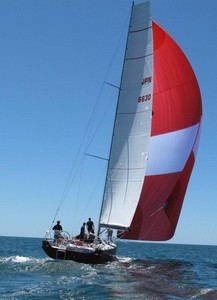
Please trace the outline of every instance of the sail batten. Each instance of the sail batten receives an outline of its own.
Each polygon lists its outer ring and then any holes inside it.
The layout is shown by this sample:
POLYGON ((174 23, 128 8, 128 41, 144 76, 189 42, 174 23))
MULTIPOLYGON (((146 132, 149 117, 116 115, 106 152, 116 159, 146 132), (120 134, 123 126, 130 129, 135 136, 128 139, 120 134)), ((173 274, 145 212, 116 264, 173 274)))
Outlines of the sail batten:
POLYGON ((153 55, 153 53, 151 53, 149 54, 137 57, 131 57, 133 58, 129 57, 125 59, 127 60, 136 60, 145 58, 153 55))
POLYGON ((134 33, 143 31, 151 29, 152 27, 151 26, 149 27, 144 28, 137 30, 130 30, 130 33, 134 33))

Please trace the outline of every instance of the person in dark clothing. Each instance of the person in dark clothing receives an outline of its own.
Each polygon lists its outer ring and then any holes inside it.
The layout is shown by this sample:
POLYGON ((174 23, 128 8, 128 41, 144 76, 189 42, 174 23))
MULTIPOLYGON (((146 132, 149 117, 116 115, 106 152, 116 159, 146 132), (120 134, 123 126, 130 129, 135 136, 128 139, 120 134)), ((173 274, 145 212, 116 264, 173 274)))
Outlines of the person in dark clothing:
POLYGON ((108 241, 112 241, 113 230, 110 228, 108 228, 107 231, 107 235, 108 241))
POLYGON ((94 224, 92 220, 90 219, 92 218, 89 218, 87 224, 87 230, 89 234, 92 233, 94 233, 94 224))
POLYGON ((85 240, 86 236, 86 228, 85 227, 86 223, 83 223, 83 224, 80 231, 80 240, 85 240))
POLYGON ((55 226, 51 229, 56 230, 62 231, 62 226, 60 224, 60 220, 59 222, 58 220, 56 225, 53 225, 55 226))
POLYGON ((57 240, 61 238, 62 238, 61 231, 62 233, 62 229, 63 231, 61 224, 60 226, 60 221, 57 221, 57 224, 52 227, 54 228, 52 228, 54 231, 54 239, 57 240))

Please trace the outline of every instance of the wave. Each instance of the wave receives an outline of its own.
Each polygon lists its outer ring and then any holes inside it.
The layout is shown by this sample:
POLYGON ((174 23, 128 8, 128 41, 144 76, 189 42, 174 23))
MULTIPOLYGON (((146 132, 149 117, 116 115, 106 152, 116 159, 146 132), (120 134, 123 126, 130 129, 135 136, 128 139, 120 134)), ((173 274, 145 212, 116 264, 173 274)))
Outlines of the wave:
POLYGON ((123 263, 129 263, 135 260, 136 259, 131 258, 131 257, 117 256, 117 258, 118 262, 123 263))
POLYGON ((19 264, 28 263, 44 262, 50 259, 45 258, 47 259, 42 258, 44 259, 39 258, 29 257, 28 257, 16 255, 17 256, 13 256, 0 258, 0 263, 15 263, 19 264))
POLYGON ((1 257, 0 260, 0 271, 7 272, 7 274, 12 274, 23 273, 27 274, 27 272, 30 272, 39 271, 47 268, 45 263, 50 259, 46 258, 37 258, 28 256, 24 256, 14 255, 16 256, 5 257, 1 257))
POLYGON ((133 259, 129 257, 119 257, 116 261, 110 262, 104 265, 92 265, 80 264, 70 261, 57 261, 46 258, 37 258, 29 256, 21 256, 17 255, 13 256, 0 258, 0 266, 5 269, 3 280, 4 280, 5 290, 3 295, 1 295, 1 299, 8 299, 9 295, 14 299, 31 299, 35 298, 40 299, 98 299, 136 299, 217 299, 217 291, 206 287, 208 286, 198 281, 198 276, 191 263, 174 260, 159 261, 149 260, 133 259), (13 289, 11 289, 11 284, 8 278, 13 278, 13 289))
POLYGON ((193 299, 217 299, 217 291, 209 288, 203 288, 199 290, 196 294, 191 297, 193 299), (204 298, 201 298, 202 297, 204 298))

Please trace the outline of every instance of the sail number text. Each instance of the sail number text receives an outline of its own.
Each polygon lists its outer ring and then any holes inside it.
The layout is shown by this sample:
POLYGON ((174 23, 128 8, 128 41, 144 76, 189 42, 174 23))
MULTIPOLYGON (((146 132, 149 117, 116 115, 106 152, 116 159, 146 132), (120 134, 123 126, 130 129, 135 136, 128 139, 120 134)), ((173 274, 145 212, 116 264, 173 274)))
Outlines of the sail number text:
MULTIPOLYGON (((138 102, 140 103, 151 100, 151 94, 145 94, 147 95, 142 95, 138 97, 138 102)), ((142 82, 141 83, 142 85, 146 85, 152 83, 152 76, 147 77, 143 78, 142 82)))
POLYGON ((140 96, 138 97, 138 101, 139 103, 151 100, 151 94, 147 94, 147 95, 140 96))

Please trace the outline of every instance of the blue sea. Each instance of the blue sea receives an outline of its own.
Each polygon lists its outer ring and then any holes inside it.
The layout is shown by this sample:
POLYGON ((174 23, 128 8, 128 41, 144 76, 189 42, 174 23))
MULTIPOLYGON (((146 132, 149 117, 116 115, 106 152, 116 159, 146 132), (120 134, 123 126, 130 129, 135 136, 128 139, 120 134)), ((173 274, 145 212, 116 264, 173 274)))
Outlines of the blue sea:
POLYGON ((83 300, 88 299, 94 300, 101 299, 151 299, 155 300, 162 299, 217 299, 217 246, 180 245, 130 242, 122 241, 118 243, 117 261, 107 263, 102 265, 87 265, 69 261, 55 261, 47 257, 44 253, 41 247, 41 239, 35 238, 0 237, 0 299, 71 299, 83 300))

